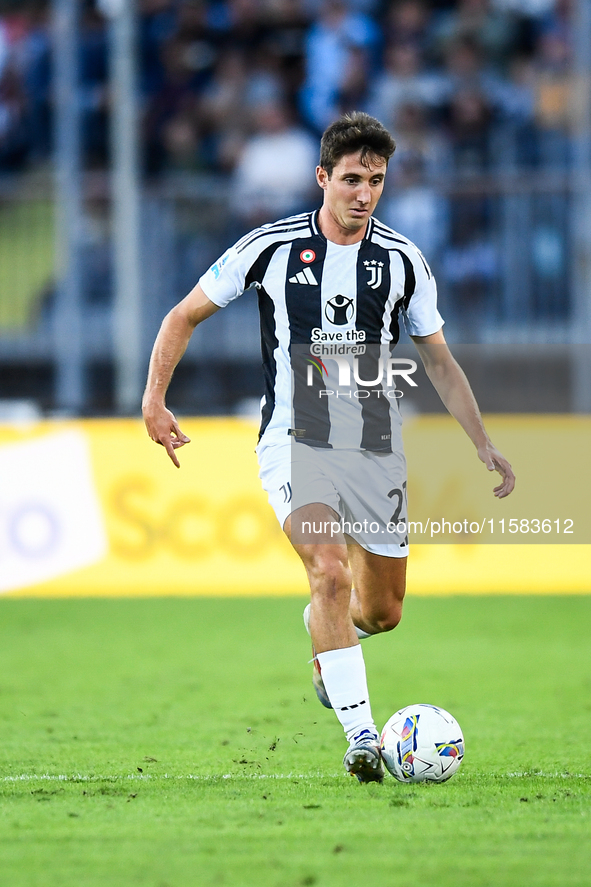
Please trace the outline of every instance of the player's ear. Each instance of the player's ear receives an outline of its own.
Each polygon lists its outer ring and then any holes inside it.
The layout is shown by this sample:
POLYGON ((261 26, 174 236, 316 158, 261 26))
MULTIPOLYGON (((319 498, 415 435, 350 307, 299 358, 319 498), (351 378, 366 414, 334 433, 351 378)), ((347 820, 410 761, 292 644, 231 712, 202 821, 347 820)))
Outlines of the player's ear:
POLYGON ((316 171, 316 178, 319 185, 322 189, 326 190, 329 179, 330 178, 327 171, 321 166, 317 166, 316 171))

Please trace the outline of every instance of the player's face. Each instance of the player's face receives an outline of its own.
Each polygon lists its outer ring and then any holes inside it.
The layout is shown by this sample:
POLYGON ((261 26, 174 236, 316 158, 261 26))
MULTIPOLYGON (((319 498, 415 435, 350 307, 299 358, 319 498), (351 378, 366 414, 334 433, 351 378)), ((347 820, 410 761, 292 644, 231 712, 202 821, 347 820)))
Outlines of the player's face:
POLYGON ((340 230, 352 234, 363 231, 378 202, 383 190, 387 163, 382 157, 366 157, 367 166, 361 163, 361 151, 357 153, 343 156, 334 168, 331 176, 320 166, 316 171, 318 183, 325 193, 324 198, 323 215, 328 214, 332 223, 337 225, 340 230))

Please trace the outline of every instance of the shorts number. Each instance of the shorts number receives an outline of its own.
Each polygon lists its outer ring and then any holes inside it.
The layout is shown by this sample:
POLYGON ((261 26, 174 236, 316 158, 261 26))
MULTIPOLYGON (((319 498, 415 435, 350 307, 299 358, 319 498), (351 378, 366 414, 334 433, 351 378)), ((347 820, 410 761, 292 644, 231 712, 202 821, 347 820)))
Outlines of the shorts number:
POLYGON ((390 523, 399 523, 400 518, 406 493, 407 482, 403 482, 403 490, 397 488, 393 489, 387 494, 390 499, 397 498, 397 504, 394 513, 390 519, 390 523))

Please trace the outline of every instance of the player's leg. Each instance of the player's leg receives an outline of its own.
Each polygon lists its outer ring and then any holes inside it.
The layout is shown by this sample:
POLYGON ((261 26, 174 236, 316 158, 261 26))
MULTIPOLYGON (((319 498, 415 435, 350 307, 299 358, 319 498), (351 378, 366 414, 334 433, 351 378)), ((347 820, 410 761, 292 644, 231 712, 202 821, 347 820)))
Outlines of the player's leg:
MULTIPOLYGON (((351 584, 347 547, 343 536, 332 536, 332 526, 327 537, 306 539, 296 531, 293 540, 292 461, 291 444, 265 446, 262 440, 257 450, 260 468, 260 477, 279 522, 302 559, 309 578, 311 594, 311 636, 321 652, 314 650, 315 684, 320 699, 329 707, 333 707, 351 745, 344 758, 345 767, 361 781, 381 781, 383 774, 376 727, 371 715, 363 657, 349 611, 351 584)), ((310 510, 304 515, 298 507, 294 511, 303 524, 303 515, 314 525, 334 525, 340 499, 332 482, 313 463, 306 466, 305 478, 311 497, 304 507, 310 510)), ((302 457, 310 461, 315 455, 304 446, 302 457)))
MULTIPOLYGON (((358 638, 362 639, 378 633, 389 631, 395 628, 401 620, 405 586, 407 557, 387 557, 367 551, 351 539, 348 544, 348 561, 353 580, 353 586, 351 591, 349 611, 358 638)), ((304 609, 304 623, 310 635, 311 603, 304 609)))
POLYGON ((406 506, 406 463, 403 451, 399 448, 389 453, 374 453, 370 452, 331 454, 332 459, 339 470, 338 485, 348 542, 348 561, 353 577, 353 589, 350 601, 350 614, 360 637, 391 630, 398 624, 401 618, 406 584, 406 569, 408 548, 406 506))
POLYGON ((353 540, 348 540, 348 562, 353 576, 353 586, 350 602, 350 614, 355 626, 370 635, 391 630, 397 626, 401 618, 406 585, 406 575, 407 557, 383 556, 369 551, 353 540))
POLYGON ((350 614, 351 584, 347 545, 342 535, 315 533, 313 540, 304 539, 299 530, 292 532, 294 522, 299 529, 305 523, 318 528, 334 524, 338 517, 330 507, 322 503, 314 503, 299 509, 285 521, 284 529, 305 567, 310 585, 311 599, 309 624, 315 663, 315 685, 320 699, 327 705, 323 698, 325 694, 344 730, 350 745, 344 759, 345 768, 363 782, 383 780, 383 772, 378 743, 378 732, 372 717, 363 656, 350 614))
POLYGON ((317 653, 352 646, 358 643, 349 611, 351 592, 351 573, 348 563, 348 549, 342 534, 335 536, 328 533, 314 532, 314 540, 304 541, 301 532, 292 535, 292 520, 300 526, 309 523, 318 528, 338 522, 339 518, 330 507, 322 503, 313 503, 300 509, 286 520, 284 530, 301 559, 306 570, 311 592, 310 617, 309 623, 311 636, 317 653))

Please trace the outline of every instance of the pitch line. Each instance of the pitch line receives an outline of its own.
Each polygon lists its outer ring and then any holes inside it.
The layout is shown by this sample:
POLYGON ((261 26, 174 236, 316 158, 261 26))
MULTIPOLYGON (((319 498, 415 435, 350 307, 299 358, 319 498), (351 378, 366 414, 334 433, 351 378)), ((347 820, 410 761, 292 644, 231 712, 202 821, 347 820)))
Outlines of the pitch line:
POLYGON ((43 781, 68 782, 76 783, 81 782, 96 783, 100 782, 137 781, 183 780, 192 781, 237 780, 292 779, 328 779, 348 777, 347 772, 326 774, 321 773, 307 774, 290 773, 286 774, 227 774, 206 775, 186 774, 182 775, 162 774, 129 774, 115 775, 57 774, 23 774, 0 777, 0 782, 7 783, 43 781))
MULTIPOLYGON (((50 782, 91 783, 129 781, 186 781, 211 782, 219 780, 278 780, 301 779, 313 780, 318 779, 341 779, 350 777, 348 773, 321 773, 317 772, 305 774, 298 773, 280 774, 219 774, 213 775, 183 774, 179 775, 169 774, 145 774, 99 775, 77 774, 21 774, 4 776, 0 777, 0 783, 37 782, 50 782)), ((490 774, 495 779, 533 778, 556 779, 576 779, 591 780, 591 774, 575 773, 557 773, 524 771, 501 774, 490 774)))

